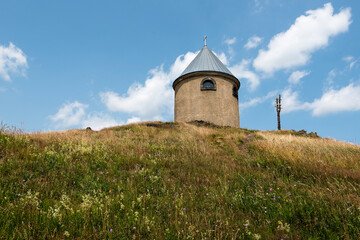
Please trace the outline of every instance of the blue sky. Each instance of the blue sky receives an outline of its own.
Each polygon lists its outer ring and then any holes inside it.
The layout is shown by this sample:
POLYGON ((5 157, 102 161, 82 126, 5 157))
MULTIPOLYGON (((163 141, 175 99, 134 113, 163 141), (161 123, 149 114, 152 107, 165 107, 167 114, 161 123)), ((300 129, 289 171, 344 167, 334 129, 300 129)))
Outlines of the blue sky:
POLYGON ((173 121, 173 101, 174 95, 171 84, 202 48, 204 35, 208 35, 207 44, 239 79, 242 85, 239 93, 240 125, 245 128, 265 130, 275 130, 277 126, 274 100, 279 93, 283 95, 282 129, 316 131, 320 136, 360 143, 360 1, 268 0, 228 1, 160 1, 2 1, 0 20, 0 121, 9 126, 16 126, 29 132, 91 127, 95 129, 139 121, 154 120, 173 121))

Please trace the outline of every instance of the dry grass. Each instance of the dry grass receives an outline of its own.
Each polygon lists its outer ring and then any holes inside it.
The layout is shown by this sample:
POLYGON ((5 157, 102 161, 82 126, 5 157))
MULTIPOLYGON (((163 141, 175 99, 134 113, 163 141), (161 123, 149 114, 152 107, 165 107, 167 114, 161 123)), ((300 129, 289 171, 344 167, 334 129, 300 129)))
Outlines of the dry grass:
POLYGON ((285 161, 310 165, 309 162, 315 168, 319 167, 322 169, 326 168, 332 171, 340 171, 353 170, 360 174, 357 170, 360 168, 360 158, 359 154, 360 150, 360 146, 329 139, 315 138, 301 137, 289 135, 279 135, 272 133, 265 132, 258 134, 267 140, 265 141, 256 141, 254 144, 262 151, 266 152, 271 155, 276 156, 285 161))
POLYGON ((100 131, 76 130, 57 132, 24 134, 20 131, 16 132, 0 127, 0 239, 113 239, 241 239, 278 239, 282 238, 301 239, 355 239, 359 237, 360 213, 360 146, 330 140, 304 136, 294 136, 289 132, 263 132, 244 129, 207 127, 184 123, 148 122, 104 129, 100 131))

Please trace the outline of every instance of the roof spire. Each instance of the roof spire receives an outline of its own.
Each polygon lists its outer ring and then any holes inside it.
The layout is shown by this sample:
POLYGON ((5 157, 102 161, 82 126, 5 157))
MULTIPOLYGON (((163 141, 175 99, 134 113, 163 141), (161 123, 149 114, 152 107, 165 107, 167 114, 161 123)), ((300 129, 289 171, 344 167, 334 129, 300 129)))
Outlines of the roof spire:
POLYGON ((207 41, 207 36, 205 34, 204 39, 204 46, 207 46, 206 39, 207 41))

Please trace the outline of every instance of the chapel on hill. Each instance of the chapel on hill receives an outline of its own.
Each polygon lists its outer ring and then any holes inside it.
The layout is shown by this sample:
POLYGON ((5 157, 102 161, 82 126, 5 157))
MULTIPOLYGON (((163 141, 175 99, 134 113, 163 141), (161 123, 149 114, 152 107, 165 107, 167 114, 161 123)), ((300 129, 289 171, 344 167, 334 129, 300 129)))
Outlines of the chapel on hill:
POLYGON ((240 82, 206 45, 206 37, 204 46, 199 53, 189 65, 173 83, 173 88, 175 92, 175 121, 182 121, 187 122, 199 120, 210 122, 222 126, 240 127, 238 99, 238 91, 240 87, 240 82))

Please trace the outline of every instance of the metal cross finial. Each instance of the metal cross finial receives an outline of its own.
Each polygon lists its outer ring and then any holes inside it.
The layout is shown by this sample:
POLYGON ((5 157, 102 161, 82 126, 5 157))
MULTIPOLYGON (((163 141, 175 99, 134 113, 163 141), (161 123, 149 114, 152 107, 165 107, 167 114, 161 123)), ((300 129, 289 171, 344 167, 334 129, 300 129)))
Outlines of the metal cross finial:
POLYGON ((206 39, 207 41, 207 36, 205 34, 204 39, 204 46, 207 46, 206 39))

